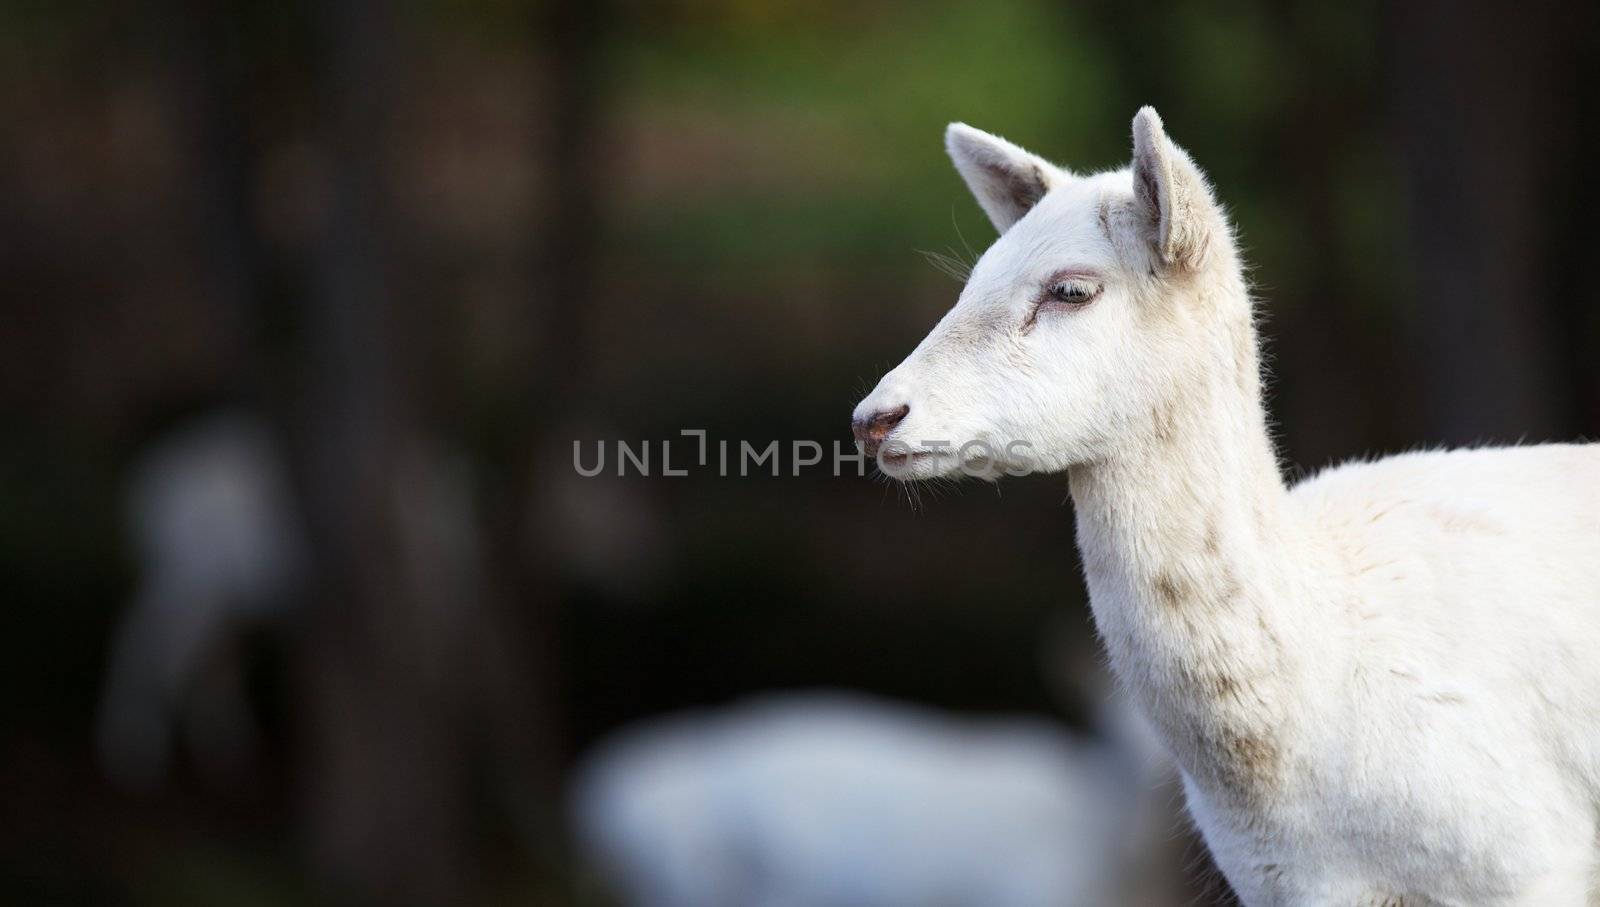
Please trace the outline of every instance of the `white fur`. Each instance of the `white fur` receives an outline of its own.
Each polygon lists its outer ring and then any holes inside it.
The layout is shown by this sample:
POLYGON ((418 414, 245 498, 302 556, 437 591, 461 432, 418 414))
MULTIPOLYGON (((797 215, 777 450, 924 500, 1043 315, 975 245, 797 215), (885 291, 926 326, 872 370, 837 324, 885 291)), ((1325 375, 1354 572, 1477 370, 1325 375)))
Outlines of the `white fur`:
POLYGON ((961 458, 935 449, 980 439, 996 450, 1017 439, 1032 443, 1031 457, 1001 457, 978 468, 1069 469, 1080 546, 1096 623, 1114 665, 1182 767, 1191 812, 1230 882, 1248 905, 1577 905, 1594 902, 1600 793, 1600 446, 1563 445, 1414 454, 1337 468, 1289 490, 1281 478, 1263 414, 1252 309, 1229 224, 1203 176, 1148 107, 1136 117, 1131 168, 1082 178, 1052 167, 1045 197, 1015 219, 1007 179, 971 180, 973 161, 1035 172, 1032 155, 963 126, 951 126, 951 154, 1003 234, 979 261, 956 306, 856 410, 855 417, 910 406, 887 443, 918 453, 896 471, 909 479, 951 474, 961 458), (1093 270, 1100 295, 1084 308, 1047 305, 1033 319, 1043 280, 1062 269, 1093 270))

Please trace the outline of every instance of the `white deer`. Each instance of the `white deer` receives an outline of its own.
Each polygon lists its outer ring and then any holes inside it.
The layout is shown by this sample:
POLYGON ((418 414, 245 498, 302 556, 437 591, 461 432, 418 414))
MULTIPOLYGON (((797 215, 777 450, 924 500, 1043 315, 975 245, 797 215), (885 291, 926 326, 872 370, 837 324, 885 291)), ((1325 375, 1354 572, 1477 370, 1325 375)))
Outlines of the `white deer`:
POLYGON ((1335 468, 1289 490, 1280 473, 1264 415, 1252 305, 1229 223, 1202 174, 1147 107, 1134 118, 1131 168, 1077 176, 995 136, 955 123, 946 136, 955 165, 1002 235, 977 263, 955 307, 854 411, 854 430, 887 469, 903 478, 1067 469, 1095 622, 1118 675, 1149 716, 1182 769, 1189 809, 1229 881, 1247 905, 1559 905, 1594 903, 1600 848, 1600 445, 1558 445, 1411 454, 1335 468))
POLYGON ((573 788, 572 804, 578 843, 591 864, 629 907, 1098 907, 1181 903, 1161 883, 1157 857, 1182 858, 1171 846, 1170 790, 1158 785, 1165 772, 1141 726, 1114 706, 1105 709, 1106 738, 1074 734, 1044 719, 1018 717, 973 719, 857 694, 814 691, 761 696, 718 710, 659 718, 626 729, 585 757, 573 788))

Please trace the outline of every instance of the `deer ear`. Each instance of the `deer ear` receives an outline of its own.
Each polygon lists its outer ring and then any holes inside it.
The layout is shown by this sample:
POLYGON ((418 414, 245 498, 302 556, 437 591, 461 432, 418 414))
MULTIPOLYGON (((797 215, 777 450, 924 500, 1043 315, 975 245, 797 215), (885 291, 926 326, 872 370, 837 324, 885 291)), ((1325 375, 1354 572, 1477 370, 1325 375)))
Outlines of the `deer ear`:
POLYGON ((1148 221, 1155 250, 1162 262, 1173 266, 1193 268, 1203 263, 1213 231, 1221 226, 1207 181, 1187 153, 1167 138, 1161 119, 1153 108, 1146 106, 1139 110, 1133 121, 1133 152, 1132 171, 1135 202, 1148 221))
POLYGON ((980 205, 999 231, 1003 233, 1040 201, 1062 174, 1048 162, 1001 138, 961 123, 951 123, 946 130, 946 148, 957 169, 980 205))

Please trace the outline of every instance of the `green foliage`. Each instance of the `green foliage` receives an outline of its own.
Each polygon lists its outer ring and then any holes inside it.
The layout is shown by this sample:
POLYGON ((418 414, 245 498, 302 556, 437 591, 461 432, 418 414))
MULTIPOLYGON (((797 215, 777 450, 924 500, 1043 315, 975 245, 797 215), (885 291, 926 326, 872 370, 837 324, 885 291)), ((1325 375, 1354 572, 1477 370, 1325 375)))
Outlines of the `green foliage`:
POLYGON ((962 119, 1065 158, 1118 160, 1103 138, 1119 135, 1126 102, 1116 94, 1111 68, 1074 14, 1025 0, 989 3, 931 2, 910 9, 878 7, 845 18, 841 12, 774 23, 737 16, 627 34, 612 56, 620 72, 615 96, 621 111, 670 110, 684 113, 658 128, 708 129, 707 146, 722 142, 734 150, 734 171, 695 185, 696 189, 624 213, 619 241, 636 254, 702 267, 739 266, 786 255, 805 260, 895 257, 917 263, 913 248, 960 249, 961 236, 979 250, 993 235, 950 167, 941 144, 945 123, 962 119))

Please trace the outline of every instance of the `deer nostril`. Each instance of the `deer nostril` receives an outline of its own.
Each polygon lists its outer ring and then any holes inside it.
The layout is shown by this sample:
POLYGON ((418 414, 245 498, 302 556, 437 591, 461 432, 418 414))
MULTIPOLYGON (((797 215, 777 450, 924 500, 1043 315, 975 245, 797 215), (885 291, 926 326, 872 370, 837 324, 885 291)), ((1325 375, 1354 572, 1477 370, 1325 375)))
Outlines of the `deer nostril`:
POLYGON ((873 428, 880 428, 885 433, 891 430, 903 420, 909 412, 909 405, 903 405, 895 409, 876 413, 871 420, 873 428))
POLYGON ((881 443, 884 439, 909 413, 909 405, 903 405, 895 409, 877 412, 869 417, 852 421, 852 432, 857 439, 870 445, 881 443))

